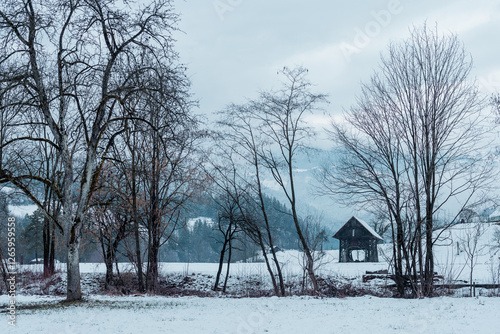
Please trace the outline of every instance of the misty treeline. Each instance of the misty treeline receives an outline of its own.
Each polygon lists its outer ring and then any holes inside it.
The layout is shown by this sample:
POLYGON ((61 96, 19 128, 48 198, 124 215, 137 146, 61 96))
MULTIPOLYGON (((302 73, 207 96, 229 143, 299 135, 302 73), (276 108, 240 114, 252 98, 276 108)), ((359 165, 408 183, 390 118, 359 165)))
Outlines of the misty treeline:
MULTIPOLYGON (((306 123, 308 115, 326 110, 327 96, 314 92, 304 67, 284 68, 277 73, 282 85, 242 104, 230 104, 219 113, 215 130, 208 130, 194 111, 197 102, 190 94, 190 82, 175 50, 173 36, 178 18, 170 0, 158 0, 150 3, 91 0, 4 1, 0 6, 0 183, 27 198, 39 208, 33 223, 40 224, 45 276, 53 275, 57 240, 62 241, 67 273, 67 301, 81 299, 80 250, 91 238, 96 241, 106 265, 106 288, 114 283, 113 265, 123 256, 134 263, 139 291, 157 291, 161 250, 182 247, 184 237, 195 238, 187 225, 188 217, 197 216, 195 203, 208 198, 215 210, 211 231, 217 234, 219 267, 213 289, 225 290, 231 261, 243 243, 253 245, 263 257, 276 295, 286 295, 285 284, 277 250, 285 245, 276 219, 278 210, 293 229, 296 245, 304 254, 304 289, 318 292, 317 259, 326 235, 315 215, 301 216, 304 199, 298 198, 296 186, 297 156, 313 149, 315 130, 306 123), (283 206, 269 199, 264 190, 269 178, 285 200, 283 206), (225 261, 227 273, 221 273, 225 261)), ((332 154, 338 160, 325 166, 318 174, 318 192, 350 205, 359 204, 390 220, 393 243, 393 264, 400 295, 432 295, 434 266, 432 250, 437 217, 447 202, 457 201, 462 207, 447 224, 455 223, 464 209, 485 203, 488 182, 495 166, 482 152, 487 146, 484 112, 487 108, 470 76, 472 61, 455 36, 444 36, 425 28, 412 30, 411 38, 399 44, 390 45, 388 55, 383 57, 380 70, 363 87, 357 105, 347 112, 344 122, 333 124, 329 132, 336 148, 332 154)), ((192 229, 204 229, 198 222, 192 229)))
MULTIPOLYGON (((219 205, 220 198, 213 199, 211 194, 195 202, 189 212, 197 214, 198 218, 192 218, 175 233, 161 251, 162 260, 166 262, 182 262, 186 263, 205 262, 219 262, 221 253, 225 238, 224 218, 219 205)), ((287 207, 275 198, 264 195, 264 200, 270 208, 269 213, 273 234, 279 249, 298 249, 297 236, 287 207)), ((232 241, 232 262, 260 261, 261 250, 252 240, 250 235, 239 228, 236 232, 232 241)))

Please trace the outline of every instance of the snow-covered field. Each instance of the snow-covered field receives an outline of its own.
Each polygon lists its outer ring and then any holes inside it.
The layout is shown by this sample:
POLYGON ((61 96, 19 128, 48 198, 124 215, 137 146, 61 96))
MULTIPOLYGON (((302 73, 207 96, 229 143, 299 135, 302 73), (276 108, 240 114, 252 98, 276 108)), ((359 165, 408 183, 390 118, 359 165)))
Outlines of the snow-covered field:
MULTIPOLYGON (((9 327, 6 310, 10 299, 5 295, 0 296, 0 333, 229 333, 500 333, 500 297, 486 297, 492 290, 478 290, 479 298, 457 298, 467 293, 466 288, 455 296, 409 300, 369 296, 341 298, 285 297, 239 298, 247 296, 258 295, 259 291, 271 291, 269 277, 263 262, 231 264, 227 296, 211 290, 218 264, 211 263, 162 263, 160 269, 167 283, 176 288, 204 292, 207 298, 193 297, 154 296, 142 295, 112 296, 103 294, 101 285, 105 268, 103 264, 81 263, 82 283, 85 302, 71 305, 59 304, 63 297, 38 295, 64 293, 64 264, 58 264, 59 273, 49 282, 28 282, 18 290, 16 327, 9 327)), ((380 245, 380 263, 338 263, 338 251, 328 251, 318 263, 317 274, 357 287, 383 291, 377 295, 386 295, 384 285, 393 281, 375 280, 363 283, 361 277, 367 271, 391 269, 384 254, 390 254, 390 245, 380 245)), ((456 280, 469 280, 468 257, 463 245, 470 229, 464 224, 444 234, 435 248, 437 271, 449 282, 456 280)), ((498 248, 492 247, 492 235, 499 226, 489 225, 479 236, 473 278, 476 283, 495 283, 495 273, 499 272, 499 259, 498 248)), ((302 273, 302 254, 296 250, 278 253, 287 286, 297 289, 302 273)), ((42 271, 42 265, 22 265, 18 271, 42 271)), ((120 273, 134 273, 134 267, 123 262, 120 266, 120 273)))
MULTIPOLYGON (((162 286, 174 288, 169 294, 191 295, 197 291, 202 295, 218 296, 219 294, 212 291, 218 264, 214 263, 160 263, 160 271, 164 279, 162 286)), ((234 297, 246 297, 272 295, 272 284, 264 262, 255 262, 253 263, 231 263, 227 292, 234 297)), ((387 263, 341 263, 336 262, 337 251, 328 251, 318 266, 317 272, 321 277, 335 280, 342 284, 352 285, 362 288, 375 289, 377 284, 390 284, 394 282, 390 280, 381 283, 379 279, 362 284, 362 276, 367 270, 371 271, 387 269, 387 263)), ((289 294, 296 294, 301 292, 301 283, 304 273, 301 266, 302 256, 298 251, 279 252, 284 280, 289 294)), ((27 274, 26 284, 21 284, 20 293, 25 294, 64 294, 66 289, 65 280, 65 264, 57 264, 56 269, 60 272, 51 279, 39 282, 33 282, 31 275, 27 274)), ((85 296, 98 293, 103 293, 103 283, 105 270, 105 265, 100 263, 81 263, 80 268, 82 279, 82 291, 85 296)), ((40 277, 43 270, 43 265, 21 265, 18 272, 38 272, 40 277)), ((129 273, 135 277, 135 269, 130 263, 120 263, 119 267, 121 275, 129 273)), ((223 268, 222 282, 224 280, 226 269, 226 264, 223 268)))
MULTIPOLYGON (((359 334, 366 333, 487 333, 491 334, 500 333, 500 299, 483 297, 475 298, 457 298, 445 297, 417 300, 409 300, 369 297, 318 299, 312 297, 262 298, 210 298, 188 297, 175 298, 167 297, 121 297, 91 296, 87 303, 81 305, 44 307, 37 309, 18 310, 17 327, 8 326, 5 314, 0 322, 0 333, 64 333, 68 334, 89 333, 175 333, 181 334, 210 333, 218 334, 229 333, 355 333, 359 334)), ((61 298, 18 297, 19 305, 45 305, 59 301, 61 298)), ((0 304, 2 308, 7 302, 7 296, 0 296, 0 304)))

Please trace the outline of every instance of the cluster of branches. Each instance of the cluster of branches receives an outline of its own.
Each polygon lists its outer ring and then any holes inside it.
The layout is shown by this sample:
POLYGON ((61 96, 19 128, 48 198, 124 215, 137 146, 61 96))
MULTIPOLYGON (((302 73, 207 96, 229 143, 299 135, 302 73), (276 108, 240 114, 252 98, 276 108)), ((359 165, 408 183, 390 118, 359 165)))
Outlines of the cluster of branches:
POLYGON ((307 142, 313 135, 312 130, 306 126, 305 116, 319 107, 326 99, 324 95, 310 92, 311 85, 306 78, 307 70, 301 67, 290 69, 285 67, 280 73, 285 79, 280 90, 261 93, 259 98, 242 105, 229 105, 221 114, 219 144, 213 169, 214 182, 228 200, 221 204, 227 213, 235 209, 239 212, 238 219, 233 215, 238 226, 260 246, 277 295, 285 295, 285 287, 279 262, 277 258, 269 216, 263 194, 263 175, 266 173, 272 177, 286 198, 301 247, 307 259, 305 267, 314 291, 318 289, 317 281, 314 272, 314 256, 307 237, 303 232, 303 227, 299 219, 298 209, 299 201, 296 194, 294 174, 295 163, 298 152, 305 149, 307 142), (267 249, 271 251, 270 260, 267 249))
MULTIPOLYGON (((158 279, 159 250, 170 238, 176 229, 181 228, 190 200, 201 192, 205 178, 200 168, 203 156, 198 150, 199 142, 204 136, 198 128, 198 121, 189 114, 189 96, 186 87, 180 86, 187 83, 180 78, 170 86, 176 88, 172 91, 166 83, 173 78, 169 76, 158 83, 167 86, 146 97, 144 101, 134 100, 130 108, 134 110, 134 119, 127 121, 125 125, 123 135, 117 137, 101 176, 102 184, 99 194, 110 200, 104 201, 97 197, 93 199, 105 213, 112 212, 115 219, 121 221, 120 226, 129 226, 124 230, 134 234, 132 245, 130 240, 126 240, 127 257, 136 264, 140 290, 156 291, 158 279), (145 283, 143 281, 143 265, 141 247, 142 243, 146 244, 147 260, 145 283)), ((112 236, 105 241, 108 248, 113 242, 112 252, 103 252, 110 272, 119 241, 127 237, 127 233, 119 235, 120 228, 111 228, 112 236)), ((100 234, 103 229, 97 228, 100 234)), ((113 224, 113 218, 109 222, 113 224)))
POLYGON ((356 105, 347 112, 345 124, 333 124, 330 134, 338 148, 339 158, 335 163, 325 167, 319 176, 322 185, 321 194, 333 195, 347 202, 355 202, 377 211, 382 211, 391 223, 393 244, 393 262, 399 295, 432 295, 434 272, 433 245, 437 237, 434 233, 439 212, 448 204, 458 207, 455 217, 445 224, 444 228, 457 222, 461 212, 483 202, 487 193, 493 165, 489 159, 487 148, 484 105, 474 82, 467 80, 473 63, 455 36, 440 36, 437 32, 425 27, 411 30, 411 37, 402 43, 390 45, 387 56, 382 57, 380 71, 371 78, 370 82, 362 85, 362 93, 356 105))
MULTIPOLYGON (((172 34, 177 18, 169 0, 158 0, 150 3, 88 0, 8 1, 0 4, 0 183, 12 185, 25 193, 44 212, 48 231, 58 230, 64 237, 67 249, 67 300, 80 299, 79 247, 82 227, 88 218, 90 206, 100 205, 101 198, 119 208, 127 201, 122 185, 133 191, 132 216, 115 213, 114 219, 133 221, 138 231, 139 217, 148 228, 148 241, 151 245, 148 257, 148 281, 154 287, 157 273, 157 251, 164 231, 165 219, 174 222, 178 220, 180 209, 190 192, 186 191, 187 183, 196 178, 189 158, 199 137, 195 121, 189 114, 188 82, 184 75, 184 68, 176 64, 177 56, 172 47, 172 34), (103 194, 110 184, 121 192, 103 194), (145 205, 144 214, 139 215, 139 205, 145 205), (137 203, 142 193, 148 200, 137 203), (125 168, 131 173, 122 174, 125 168)), ((50 250, 43 257, 51 258, 50 250)))

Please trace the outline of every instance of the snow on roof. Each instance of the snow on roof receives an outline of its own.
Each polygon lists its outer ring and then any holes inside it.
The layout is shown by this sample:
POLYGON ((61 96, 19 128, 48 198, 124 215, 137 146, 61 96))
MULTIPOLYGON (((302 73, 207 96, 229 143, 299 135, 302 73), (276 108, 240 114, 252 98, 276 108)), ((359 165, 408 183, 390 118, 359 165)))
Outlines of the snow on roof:
POLYGON ((494 219, 500 217, 500 207, 498 208, 491 214, 490 214, 489 218, 492 219, 494 219))
POLYGON ((383 240, 383 238, 371 227, 364 221, 354 216, 352 217, 355 219, 369 231, 372 235, 381 240, 383 240))

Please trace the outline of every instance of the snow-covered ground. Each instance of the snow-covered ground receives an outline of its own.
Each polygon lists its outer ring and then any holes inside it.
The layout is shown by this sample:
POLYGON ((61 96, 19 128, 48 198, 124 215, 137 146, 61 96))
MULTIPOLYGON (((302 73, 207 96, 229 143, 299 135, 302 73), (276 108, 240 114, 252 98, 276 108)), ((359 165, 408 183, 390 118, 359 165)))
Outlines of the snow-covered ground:
MULTIPOLYGON (((395 283, 389 279, 379 279, 363 283, 362 277, 367 271, 392 270, 389 264, 389 256, 391 252, 391 245, 379 245, 379 263, 356 262, 352 263, 338 263, 338 250, 327 251, 316 263, 316 272, 323 280, 323 296, 355 296, 370 293, 377 296, 391 296, 393 292, 385 286, 395 283)), ((437 283, 471 283, 469 259, 465 241, 478 232, 474 225, 460 224, 442 234, 435 247, 435 270, 445 278, 437 283)), ((184 296, 188 295, 209 296, 218 296, 212 290, 218 266, 216 263, 160 263, 160 272, 164 278, 160 282, 162 289, 160 294, 168 296, 184 296)), ((265 265, 258 256, 249 263, 232 263, 228 279, 227 294, 234 297, 244 297, 267 296, 273 294, 271 281, 265 265)), ((493 236, 500 226, 492 224, 484 226, 478 236, 472 282, 500 284, 500 269, 499 248, 494 246, 493 236)), ((304 260, 302 252, 291 250, 278 253, 287 293, 292 294, 301 294, 304 274, 303 267, 304 260)), ((60 263, 55 266, 61 272, 50 279, 38 281, 27 274, 27 279, 19 283, 19 293, 41 295, 46 294, 63 295, 66 289, 65 280, 65 265, 60 263)), ((104 293, 105 265, 97 263, 81 263, 82 289, 84 296, 104 293)), ((112 293, 129 293, 134 291, 135 268, 130 263, 120 263, 120 274, 128 274, 128 282, 124 288, 120 287, 112 293)), ((43 265, 21 265, 18 272, 31 271, 42 273, 43 265)), ((479 296, 499 295, 500 289, 490 290, 477 290, 479 296)), ((470 295, 468 288, 448 291, 458 296, 470 295)), ((224 265, 222 279, 222 283, 227 269, 224 265)))
POLYGON ((487 223, 479 224, 473 223, 471 224, 459 224, 451 228, 444 231, 436 231, 435 236, 439 235, 434 247, 435 265, 436 271, 450 281, 457 280, 470 281, 471 266, 470 262, 471 256, 474 262, 472 266, 473 271, 472 276, 472 281, 478 283, 494 283, 498 285, 500 277, 500 240, 494 240, 495 232, 500 231, 500 226, 493 223, 487 223))
MULTIPOLYGON (((474 227, 466 224, 461 224, 441 234, 439 239, 434 248, 436 272, 440 275, 444 275, 446 282, 461 281, 470 281, 470 272, 469 257, 465 248, 468 232, 475 233, 474 227)), ((360 278, 367 271, 374 271, 386 269, 391 270, 389 263, 392 252, 391 244, 379 245, 379 263, 373 263, 358 262, 352 263, 338 263, 338 250, 331 250, 325 251, 323 257, 317 261, 317 274, 329 276, 336 276, 348 278, 360 278)), ((498 225, 488 224, 480 232, 476 248, 473 275, 473 280, 477 283, 498 283, 500 272, 500 248, 494 248, 492 239, 495 231, 500 229, 498 225)), ((193 274, 214 275, 217 271, 218 263, 164 263, 160 263, 160 271, 165 275, 176 274, 189 275, 193 274)), ((285 279, 302 275, 304 259, 302 252, 294 250, 290 250, 277 253, 285 279)), ((231 263, 231 275, 243 277, 250 276, 259 276, 267 279, 268 274, 262 256, 258 256, 253 263, 231 263)), ((81 273, 105 273, 105 265, 101 263, 81 263, 81 273)), ((20 270, 43 271, 43 265, 22 265, 20 270)), ((127 263, 120 263, 120 272, 134 271, 133 266, 127 263)), ((65 271, 65 264, 57 264, 56 268, 61 271, 65 271)))
MULTIPOLYGON (((160 263, 160 272, 164 278, 160 285, 170 290, 159 294, 172 295, 183 295, 218 296, 219 294, 212 291, 218 264, 214 263, 160 263)), ((362 275, 368 270, 378 270, 387 268, 387 263, 358 263, 340 264, 331 260, 338 251, 331 251, 323 258, 324 262, 319 264, 317 272, 322 278, 335 281, 339 286, 348 285, 357 288, 364 288, 377 290, 384 295, 391 295, 389 291, 381 291, 377 285, 394 283, 390 280, 384 281, 378 280, 362 283, 362 275)), ((264 263, 259 262, 251 263, 232 263, 229 275, 227 293, 233 297, 264 296, 273 294, 272 286, 269 274, 264 263)), ((43 265, 19 265, 19 273, 26 273, 26 284, 22 279, 19 289, 20 293, 37 295, 52 294, 61 295, 65 293, 65 268, 63 263, 55 265, 59 272, 50 279, 38 281, 32 278, 31 272, 36 272, 40 278, 43 271, 43 265)), ((302 257, 298 251, 288 251, 279 253, 285 285, 289 294, 300 294, 302 290, 301 284, 304 273, 300 264, 302 257)), ((84 263, 80 264, 82 279, 82 291, 85 296, 98 293, 103 293, 105 266, 99 263, 84 263)), ((122 276, 127 274, 135 278, 135 268, 129 263, 120 263, 119 268, 122 276)), ((224 265, 221 281, 225 281, 226 265, 224 265)), ((330 284, 329 280, 324 284, 330 284)), ((20 276, 23 280, 25 276, 20 276)), ((118 293, 122 293, 119 288, 118 293)))
MULTIPOLYGON (((409 300, 369 297, 319 299, 309 297, 267 298, 210 298, 188 297, 177 298, 144 296, 138 297, 124 297, 90 296, 88 302, 80 305, 44 307, 37 309, 19 309, 17 317, 17 324, 15 328, 8 325, 4 313, 0 318, 0 333, 49 333, 53 334, 104 333, 177 333, 181 334, 210 333, 218 334, 229 333, 316 333, 385 333, 451 333, 500 333, 499 298, 457 298, 445 297, 417 300, 409 300)), ((18 297, 19 306, 36 305, 45 305, 58 302, 61 298, 18 297)), ((6 296, 0 296, 0 309, 3 309, 8 301, 6 296)))
MULTIPOLYGON (((64 294, 64 263, 55 265, 60 272, 48 281, 30 283, 30 279, 19 289, 17 299, 17 327, 8 326, 6 310, 10 299, 5 295, 0 296, 0 333, 238 333, 500 333, 500 297, 485 297, 492 290, 480 290, 477 298, 442 297, 417 300, 408 300, 367 296, 351 298, 275 297, 249 298, 227 298, 258 295, 263 291, 271 291, 269 275, 263 262, 232 263, 227 295, 211 291, 217 267, 216 263, 161 263, 160 270, 165 278, 164 285, 173 287, 173 293, 166 293, 170 297, 141 295, 115 296, 103 295, 102 285, 105 269, 103 264, 81 263, 82 283, 86 303, 63 306, 59 303, 64 297, 40 296, 36 294, 64 294), (191 297, 171 297, 178 295, 176 291, 202 291, 199 295, 213 296, 209 298, 191 297)), ((380 245, 380 263, 338 263, 338 251, 327 251, 317 263, 317 275, 362 289, 367 288, 380 291, 376 295, 386 295, 387 290, 382 286, 393 281, 375 280, 363 284, 361 277, 367 271, 391 269, 387 260, 391 245, 380 245)), ((474 226, 462 224, 443 234, 435 248, 436 270, 448 280, 469 280, 470 271, 465 241, 476 231, 474 226)), ((479 231, 473 280, 478 283, 495 283, 495 272, 498 272, 499 254, 492 238, 499 226, 491 224, 479 231)), ((298 289, 301 280, 303 257, 299 251, 287 251, 278 253, 287 287, 298 289)), ((19 272, 43 270, 42 265, 19 265, 19 272)), ((123 262, 119 267, 122 274, 129 272, 134 276, 134 267, 123 262)))

